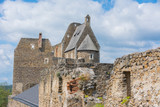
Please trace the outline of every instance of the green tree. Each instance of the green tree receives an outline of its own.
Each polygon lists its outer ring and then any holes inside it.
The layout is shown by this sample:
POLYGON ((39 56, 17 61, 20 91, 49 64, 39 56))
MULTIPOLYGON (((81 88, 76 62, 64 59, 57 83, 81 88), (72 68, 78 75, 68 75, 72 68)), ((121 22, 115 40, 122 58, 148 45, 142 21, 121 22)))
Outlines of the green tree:
POLYGON ((6 89, 7 86, 5 85, 6 86, 2 85, 0 87, 0 107, 7 107, 8 101, 8 95, 12 94, 11 93, 10 89, 6 89))

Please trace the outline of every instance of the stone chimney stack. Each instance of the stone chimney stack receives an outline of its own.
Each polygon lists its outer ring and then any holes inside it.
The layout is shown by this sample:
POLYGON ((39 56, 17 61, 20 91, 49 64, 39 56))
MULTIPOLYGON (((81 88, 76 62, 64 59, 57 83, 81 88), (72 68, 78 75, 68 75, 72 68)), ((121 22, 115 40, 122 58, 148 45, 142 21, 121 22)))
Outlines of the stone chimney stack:
POLYGON ((90 16, 88 14, 85 18, 85 24, 90 26, 90 16))
POLYGON ((42 33, 39 33, 39 37, 38 44, 38 48, 42 48, 42 33))

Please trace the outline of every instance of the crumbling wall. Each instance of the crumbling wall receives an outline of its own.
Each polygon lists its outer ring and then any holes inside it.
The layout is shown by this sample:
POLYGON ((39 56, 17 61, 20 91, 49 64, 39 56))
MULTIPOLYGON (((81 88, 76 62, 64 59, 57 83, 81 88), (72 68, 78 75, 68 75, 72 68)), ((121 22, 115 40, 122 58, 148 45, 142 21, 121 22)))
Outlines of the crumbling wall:
POLYGON ((110 73, 114 65, 110 64, 105 64, 81 63, 77 64, 74 62, 78 62, 78 61, 67 59, 57 59, 59 63, 50 68, 45 70, 45 71, 40 72, 42 73, 39 90, 39 107, 51 107, 55 106, 60 107, 91 107, 95 105, 101 103, 103 106, 105 97, 103 96, 107 93, 105 91, 106 85, 106 83, 109 78, 110 73), (72 81, 73 81, 75 80, 77 81, 76 85, 72 85, 79 89, 74 90, 76 89, 73 87, 68 87, 68 84, 72 81))
POLYGON ((134 107, 142 106, 145 107, 159 107, 160 105, 160 57, 160 49, 152 49, 154 50, 150 50, 140 53, 135 53, 127 55, 117 59, 114 64, 114 68, 112 73, 111 78, 109 81, 109 85, 107 85, 107 99, 105 105, 107 107, 134 107))

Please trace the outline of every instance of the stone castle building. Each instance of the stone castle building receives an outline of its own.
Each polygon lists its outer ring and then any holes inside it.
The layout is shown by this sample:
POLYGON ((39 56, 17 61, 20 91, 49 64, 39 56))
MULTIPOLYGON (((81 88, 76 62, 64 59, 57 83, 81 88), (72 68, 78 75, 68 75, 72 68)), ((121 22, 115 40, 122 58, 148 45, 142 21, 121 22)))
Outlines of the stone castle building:
POLYGON ((76 107, 120 107, 160 107, 160 87, 159 89, 160 81, 160 68, 159 70, 160 62, 160 49, 149 50, 145 52, 139 53, 130 54, 121 58, 116 59, 115 64, 103 63, 99 63, 99 56, 100 47, 98 42, 91 28, 90 23, 91 20, 89 15, 86 15, 84 24, 76 23, 71 23, 68 28, 60 44, 54 45, 53 47, 48 39, 43 39, 41 32, 38 39, 28 38, 22 38, 19 43, 15 50, 14 57, 14 62, 13 85, 12 96, 9 97, 8 107, 76 107))
POLYGON ((82 24, 78 23, 71 23, 68 28, 62 40, 62 42, 54 46, 53 45, 54 55, 56 57, 60 57, 76 59, 85 59, 85 62, 99 62, 99 51, 100 47, 98 42, 91 28, 90 23, 90 17, 88 14, 85 18, 85 23, 82 24))
POLYGON ((71 23, 68 28, 62 41, 62 42, 54 46, 53 47, 48 39, 42 39, 42 35, 40 32, 39 37, 39 39, 27 38, 21 38, 20 42, 19 43, 14 52, 14 63, 13 82, 13 94, 18 94, 29 88, 33 86, 39 82, 40 72, 38 72, 42 70, 53 65, 52 57, 56 57, 76 59, 82 59, 86 61, 84 62, 99 62, 99 51, 100 47, 96 38, 90 26, 90 17, 88 14, 85 19, 85 23, 81 24, 79 23, 71 23))

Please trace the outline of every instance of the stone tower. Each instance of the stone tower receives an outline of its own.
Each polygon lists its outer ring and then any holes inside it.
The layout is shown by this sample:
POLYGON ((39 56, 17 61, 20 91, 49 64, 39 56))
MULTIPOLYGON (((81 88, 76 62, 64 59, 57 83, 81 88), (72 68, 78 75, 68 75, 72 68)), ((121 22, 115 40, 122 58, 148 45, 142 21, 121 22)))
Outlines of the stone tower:
POLYGON ((38 83, 39 83, 40 71, 47 67, 51 65, 53 53, 52 52, 52 47, 50 41, 47 39, 42 39, 42 35, 40 32, 39 37, 39 39, 29 38, 21 38, 20 42, 19 43, 14 52, 14 64, 13 81, 13 91, 12 89, 13 95, 18 94, 29 88, 38 83))

